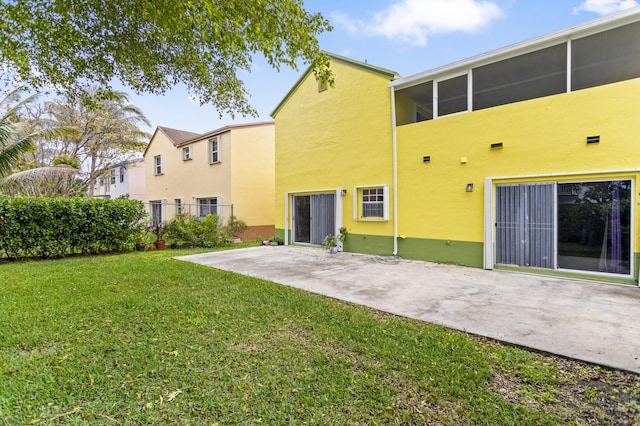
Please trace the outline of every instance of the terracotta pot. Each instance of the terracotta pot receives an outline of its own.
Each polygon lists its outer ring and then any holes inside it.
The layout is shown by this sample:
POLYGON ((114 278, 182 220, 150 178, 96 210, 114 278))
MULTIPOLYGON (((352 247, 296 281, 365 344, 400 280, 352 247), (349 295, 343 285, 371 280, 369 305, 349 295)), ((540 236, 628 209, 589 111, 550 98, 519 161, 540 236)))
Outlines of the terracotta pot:
POLYGON ((165 244, 166 244, 165 240, 157 240, 154 242, 155 248, 159 250, 164 250, 165 248, 165 244))

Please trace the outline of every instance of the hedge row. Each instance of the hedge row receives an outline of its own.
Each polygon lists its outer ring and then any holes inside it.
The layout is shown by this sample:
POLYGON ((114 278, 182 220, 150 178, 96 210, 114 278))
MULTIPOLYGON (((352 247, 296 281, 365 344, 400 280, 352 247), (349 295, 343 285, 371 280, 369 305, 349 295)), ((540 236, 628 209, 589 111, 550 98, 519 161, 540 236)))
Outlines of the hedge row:
POLYGON ((143 218, 147 215, 143 204, 139 201, 120 198, 115 200, 78 198, 46 198, 0 197, 0 257, 5 256, 11 259, 18 259, 30 257, 41 258, 55 258, 73 254, 92 254, 130 250, 136 242, 144 226, 143 218))

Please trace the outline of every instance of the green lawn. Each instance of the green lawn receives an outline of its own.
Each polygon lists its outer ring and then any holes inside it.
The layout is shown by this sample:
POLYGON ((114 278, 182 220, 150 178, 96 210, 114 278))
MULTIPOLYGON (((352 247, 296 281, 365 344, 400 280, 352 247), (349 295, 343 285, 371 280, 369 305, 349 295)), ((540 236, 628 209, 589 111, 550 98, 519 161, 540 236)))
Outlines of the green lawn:
POLYGON ((194 251, 170 250, 50 261, 0 264, 0 424, 209 425, 265 424, 269 425, 474 424, 548 424, 623 423, 640 421, 640 383, 637 376, 525 351, 437 326, 401 318, 264 281, 170 259, 194 251))

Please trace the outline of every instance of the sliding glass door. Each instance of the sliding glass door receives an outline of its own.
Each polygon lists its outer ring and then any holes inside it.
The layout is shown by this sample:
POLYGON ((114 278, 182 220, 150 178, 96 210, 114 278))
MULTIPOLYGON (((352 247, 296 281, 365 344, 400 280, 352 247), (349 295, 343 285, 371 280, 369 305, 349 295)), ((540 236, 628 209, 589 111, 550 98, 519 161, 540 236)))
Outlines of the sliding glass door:
POLYGON ((619 180, 618 181, 584 182, 558 184, 558 268, 630 275, 630 263, 631 222, 631 180, 619 180))
POLYGON ((294 228, 294 243, 307 243, 320 246, 327 235, 335 233, 335 194, 314 194, 312 195, 302 195, 293 197, 294 228))
POLYGON ((502 264, 553 269, 565 269, 631 275, 631 180, 609 180, 609 181, 558 183, 543 183, 500 185, 496 186, 496 236, 496 263, 502 264))

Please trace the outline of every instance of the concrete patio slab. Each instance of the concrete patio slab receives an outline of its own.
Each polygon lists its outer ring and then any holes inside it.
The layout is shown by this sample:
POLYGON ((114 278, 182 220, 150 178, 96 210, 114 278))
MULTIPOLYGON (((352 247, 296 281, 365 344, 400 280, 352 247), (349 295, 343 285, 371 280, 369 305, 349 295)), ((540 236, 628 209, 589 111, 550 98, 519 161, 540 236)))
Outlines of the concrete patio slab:
POLYGON ((295 246, 258 247, 178 257, 178 259, 268 280, 395 314, 434 323, 530 348, 633 372, 640 373, 640 288, 633 286, 607 284, 502 271, 492 271, 387 257, 347 253, 332 254, 320 249, 295 246))

